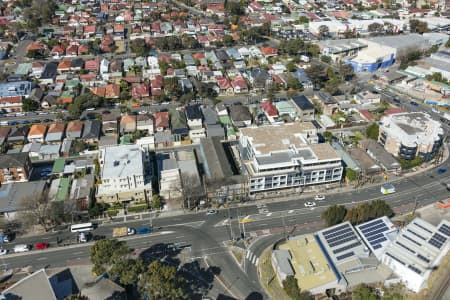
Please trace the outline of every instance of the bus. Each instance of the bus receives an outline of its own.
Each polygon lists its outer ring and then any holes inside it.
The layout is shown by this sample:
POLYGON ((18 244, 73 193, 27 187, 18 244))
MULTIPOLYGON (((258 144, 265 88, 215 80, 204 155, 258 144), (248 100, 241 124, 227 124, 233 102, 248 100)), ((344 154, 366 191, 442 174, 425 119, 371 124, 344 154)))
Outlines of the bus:
POLYGON ((70 227, 71 232, 82 232, 87 231, 94 230, 94 224, 89 222, 90 223, 86 223, 71 225, 71 229, 70 227))

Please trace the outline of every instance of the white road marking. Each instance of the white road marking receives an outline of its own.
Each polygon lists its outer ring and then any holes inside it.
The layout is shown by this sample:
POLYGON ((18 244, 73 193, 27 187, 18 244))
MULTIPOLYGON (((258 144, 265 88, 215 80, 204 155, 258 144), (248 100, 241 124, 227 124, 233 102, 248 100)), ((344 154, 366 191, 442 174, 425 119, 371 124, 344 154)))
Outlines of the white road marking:
POLYGON ((75 255, 78 255, 84 253, 81 251, 77 252, 72 253, 75 255))
POLYGON ((48 258, 46 257, 41 257, 36 259, 39 261, 45 260, 48 258))
POLYGON ((248 259, 250 255, 250 251, 247 251, 246 259, 247 258, 248 259))
POLYGON ((183 238, 185 236, 178 236, 176 237, 174 238, 176 239, 183 238))
POLYGON ((253 256, 252 263, 255 264, 256 262, 257 257, 255 256, 253 256))
POLYGON ((257 258, 255 264, 257 266, 259 262, 259 258, 257 258))
POLYGON ((268 217, 272 215, 272 213, 269 213, 265 216, 269 216, 268 217))
POLYGON ((293 213, 295 211, 293 210, 289 210, 288 213, 293 213))

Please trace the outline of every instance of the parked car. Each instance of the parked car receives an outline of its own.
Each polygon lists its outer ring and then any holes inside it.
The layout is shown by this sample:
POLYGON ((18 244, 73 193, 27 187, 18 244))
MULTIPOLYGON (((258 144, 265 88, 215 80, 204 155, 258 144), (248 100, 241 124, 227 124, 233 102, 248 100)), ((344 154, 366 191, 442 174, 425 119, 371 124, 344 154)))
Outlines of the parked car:
POLYGON ((14 252, 17 253, 28 252, 30 249, 28 245, 23 244, 19 244, 14 247, 14 252))
POLYGON ((440 167, 437 171, 438 174, 443 174, 447 171, 446 168, 441 167, 441 169, 440 167))
POLYGON ((411 101, 410 104, 417 107, 418 106, 420 105, 416 102, 414 101, 411 101))
POLYGON ((7 249, 0 248, 0 256, 5 255, 9 252, 8 251, 7 249))
POLYGON ((216 210, 208 210, 206 214, 207 215, 214 215, 218 213, 218 211, 216 210))
POLYGON ((39 242, 35 244, 34 248, 38 250, 41 250, 46 249, 50 246, 49 245, 48 243, 41 242, 39 242))
POLYGON ((314 202, 307 202, 303 205, 308 208, 308 207, 312 207, 316 206, 316 203, 314 202))
POLYGON ((321 195, 319 194, 315 196, 314 199, 316 201, 321 201, 325 200, 325 195, 321 195))
POLYGON ((136 232, 138 234, 148 234, 152 232, 152 229, 151 228, 143 227, 142 228, 138 228, 136 232))

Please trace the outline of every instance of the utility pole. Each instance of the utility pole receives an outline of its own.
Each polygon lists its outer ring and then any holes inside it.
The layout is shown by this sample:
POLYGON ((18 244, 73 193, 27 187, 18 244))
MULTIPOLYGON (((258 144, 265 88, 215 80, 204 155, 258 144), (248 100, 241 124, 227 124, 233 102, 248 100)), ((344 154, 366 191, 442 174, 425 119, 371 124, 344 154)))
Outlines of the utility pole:
POLYGON ((230 240, 233 240, 234 238, 234 236, 232 226, 231 220, 230 209, 229 204, 228 207, 228 216, 230 231, 230 240))

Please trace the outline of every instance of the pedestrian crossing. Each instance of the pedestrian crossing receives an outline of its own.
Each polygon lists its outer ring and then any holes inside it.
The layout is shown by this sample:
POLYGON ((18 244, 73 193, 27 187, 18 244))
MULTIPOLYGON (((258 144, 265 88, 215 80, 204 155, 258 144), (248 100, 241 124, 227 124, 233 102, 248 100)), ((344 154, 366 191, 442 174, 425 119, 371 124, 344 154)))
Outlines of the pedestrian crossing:
POLYGON ((248 250, 246 254, 246 259, 251 263, 256 266, 257 266, 259 262, 259 258, 255 255, 249 250, 248 250))

